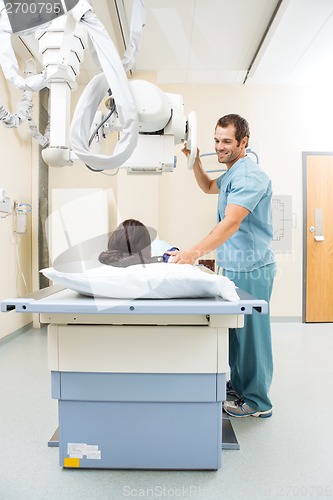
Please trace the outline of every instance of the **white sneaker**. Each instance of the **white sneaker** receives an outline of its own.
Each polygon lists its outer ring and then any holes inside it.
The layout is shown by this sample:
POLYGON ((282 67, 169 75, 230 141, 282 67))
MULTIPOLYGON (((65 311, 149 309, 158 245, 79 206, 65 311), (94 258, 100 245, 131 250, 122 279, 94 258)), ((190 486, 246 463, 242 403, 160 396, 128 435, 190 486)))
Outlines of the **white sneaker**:
POLYGON ((272 416, 272 409, 267 410, 265 411, 255 410, 245 403, 241 398, 234 401, 225 401, 223 405, 223 410, 231 416, 236 417, 246 417, 250 416, 263 418, 267 418, 272 416))

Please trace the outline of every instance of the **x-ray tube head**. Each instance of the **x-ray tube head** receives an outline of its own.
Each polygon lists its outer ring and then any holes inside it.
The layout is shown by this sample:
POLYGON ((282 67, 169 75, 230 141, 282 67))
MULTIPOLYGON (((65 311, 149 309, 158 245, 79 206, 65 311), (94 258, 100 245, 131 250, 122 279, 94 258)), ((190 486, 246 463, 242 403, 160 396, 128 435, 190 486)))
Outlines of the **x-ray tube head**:
POLYGON ((44 2, 21 0, 6 0, 4 3, 13 34, 27 34, 31 33, 40 27, 44 26, 68 12, 78 4, 79 0, 48 0, 44 2))
POLYGON ((167 94, 150 82, 142 80, 130 80, 129 84, 137 109, 139 121, 139 132, 142 133, 158 132, 165 128, 172 116, 172 109, 170 101, 167 94))

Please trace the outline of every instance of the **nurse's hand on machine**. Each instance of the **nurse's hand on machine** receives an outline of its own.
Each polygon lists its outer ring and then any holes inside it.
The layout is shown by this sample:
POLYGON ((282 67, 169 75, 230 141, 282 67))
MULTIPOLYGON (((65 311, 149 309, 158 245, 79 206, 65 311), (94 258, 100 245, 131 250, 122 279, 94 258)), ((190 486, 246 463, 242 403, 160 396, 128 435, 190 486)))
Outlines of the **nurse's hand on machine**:
MULTIPOLYGON (((185 142, 183 149, 181 150, 184 155, 185 155, 187 159, 188 158, 191 152, 187 147, 186 143, 185 142)), ((199 159, 200 155, 200 151, 198 147, 197 150, 196 159, 199 159)))

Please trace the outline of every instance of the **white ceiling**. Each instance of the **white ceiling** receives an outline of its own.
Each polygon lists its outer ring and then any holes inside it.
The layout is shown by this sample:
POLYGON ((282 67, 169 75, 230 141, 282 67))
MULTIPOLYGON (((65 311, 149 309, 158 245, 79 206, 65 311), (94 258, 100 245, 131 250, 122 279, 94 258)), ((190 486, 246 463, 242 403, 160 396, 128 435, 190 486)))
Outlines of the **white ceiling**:
MULTIPOLYGON (((246 79, 246 84, 303 84, 333 81, 333 0, 145 0, 147 20, 143 33, 142 45, 135 68, 139 71, 156 71, 159 83, 205 83, 242 84, 246 79)), ((121 0, 129 20, 131 12, 132 0, 121 0)))
MULTIPOLYGON (((219 84, 316 84, 320 83, 333 84, 333 0, 145 0, 146 12, 146 24, 143 31, 141 48, 133 72, 155 72, 158 83, 219 84)), ((128 37, 133 0, 89 0, 97 15, 107 29, 121 56, 125 49, 123 40, 128 37)), ((87 50, 78 83, 86 84, 97 70, 87 50)), ((31 41, 30 51, 37 53, 31 41)), ((25 44, 30 45, 26 37, 25 44)))
MULTIPOLYGON (((244 80, 247 70, 279 0, 146 0, 147 22, 144 29, 141 49, 137 60, 136 69, 140 70, 157 72, 159 81, 167 82, 206 83, 240 83, 244 80)), ((124 1, 127 8, 133 2, 124 1)))

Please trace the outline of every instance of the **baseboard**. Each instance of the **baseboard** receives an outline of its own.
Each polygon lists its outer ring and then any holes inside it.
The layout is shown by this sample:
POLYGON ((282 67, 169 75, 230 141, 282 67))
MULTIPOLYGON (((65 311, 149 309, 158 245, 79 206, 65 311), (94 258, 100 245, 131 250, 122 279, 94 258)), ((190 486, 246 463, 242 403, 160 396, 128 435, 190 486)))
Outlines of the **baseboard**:
POLYGON ((7 335, 0 339, 0 345, 4 343, 12 340, 18 336, 24 333, 31 328, 32 328, 33 324, 34 323, 30 322, 17 330, 7 335))
POLYGON ((302 323, 302 317, 300 316, 271 316, 271 322, 283 322, 288 323, 293 322, 302 323))

